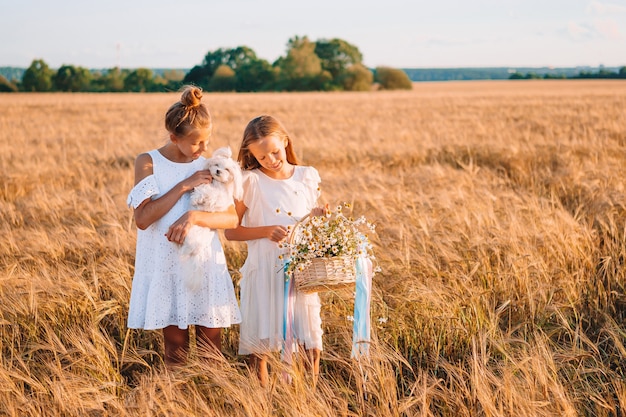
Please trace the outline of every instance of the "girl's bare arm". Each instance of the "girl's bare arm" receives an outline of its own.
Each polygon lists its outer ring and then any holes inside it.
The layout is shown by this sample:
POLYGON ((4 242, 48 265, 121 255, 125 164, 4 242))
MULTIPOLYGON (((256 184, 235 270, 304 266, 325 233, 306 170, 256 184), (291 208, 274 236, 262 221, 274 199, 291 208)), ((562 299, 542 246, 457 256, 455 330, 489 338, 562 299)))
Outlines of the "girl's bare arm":
POLYGON ((223 212, 209 212, 193 210, 184 214, 175 222, 171 225, 166 234, 167 239, 173 242, 182 243, 186 237, 190 228, 194 225, 215 229, 230 229, 237 226, 238 222, 238 217, 234 205, 223 212))
POLYGON ((257 227, 245 227, 240 224, 247 207, 240 201, 235 201, 235 206, 238 218, 238 221, 235 228, 225 230, 225 236, 228 240, 239 241, 244 241, 267 238, 275 242, 279 242, 283 240, 288 236, 289 230, 287 227, 280 225, 272 225, 257 227))

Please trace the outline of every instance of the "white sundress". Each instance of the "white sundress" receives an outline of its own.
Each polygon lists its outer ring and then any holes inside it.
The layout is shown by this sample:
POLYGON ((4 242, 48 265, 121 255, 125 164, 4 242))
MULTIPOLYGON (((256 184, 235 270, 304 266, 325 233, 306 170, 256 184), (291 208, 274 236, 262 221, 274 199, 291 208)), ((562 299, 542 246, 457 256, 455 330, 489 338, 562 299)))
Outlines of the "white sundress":
MULTIPOLYGON (((128 320, 128 328, 152 330, 174 325, 184 330, 190 325, 198 325, 210 328, 223 328, 241 322, 241 316, 234 290, 232 279, 228 271, 225 257, 218 232, 213 231, 212 237, 205 243, 211 247, 211 256, 205 264, 203 282, 197 291, 188 290, 183 278, 179 244, 168 241, 165 235, 169 227, 189 209, 189 193, 185 193, 168 213, 144 230, 137 229, 135 269, 132 285, 129 307, 128 320)), ((178 163, 168 160, 157 150, 148 151, 153 163, 153 175, 148 176, 133 188, 128 197, 127 204, 135 209, 147 198, 156 199, 167 192, 177 184, 197 171, 203 169, 204 157, 188 163, 178 163)))
MULTIPOLYGON (((242 317, 239 348, 239 354, 257 354, 281 350, 283 341, 284 262, 278 257, 286 251, 267 238, 247 241, 248 253, 246 260, 241 269, 240 298, 242 317)), ((320 176, 314 167, 296 166, 292 178, 279 180, 270 178, 257 169, 244 172, 244 191, 243 202, 247 208, 242 220, 242 225, 248 227, 271 225, 291 225, 307 214, 316 206, 319 195, 320 176)), ((296 340, 307 349, 322 349, 322 332, 320 312, 321 304, 317 293, 307 294, 296 292, 293 326, 296 340)))

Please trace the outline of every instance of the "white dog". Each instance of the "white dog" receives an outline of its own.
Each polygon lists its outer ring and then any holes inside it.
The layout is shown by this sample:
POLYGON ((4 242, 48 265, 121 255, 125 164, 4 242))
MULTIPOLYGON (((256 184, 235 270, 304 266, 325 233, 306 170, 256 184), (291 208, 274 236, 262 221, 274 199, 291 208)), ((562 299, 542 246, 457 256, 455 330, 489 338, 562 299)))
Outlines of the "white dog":
MULTIPOLYGON (((207 159, 204 169, 209 170, 213 179, 211 183, 202 184, 194 188, 190 197, 190 203, 191 209, 212 212, 224 211, 230 206, 234 204, 234 199, 241 200, 243 194, 241 170, 237 162, 231 158, 232 154, 230 147, 216 149, 211 157, 207 159)), ((185 283, 191 290, 197 290, 201 285, 204 272, 205 262, 210 259, 212 250, 211 245, 215 231, 211 229, 194 225, 190 229, 181 247, 181 253, 185 283)))

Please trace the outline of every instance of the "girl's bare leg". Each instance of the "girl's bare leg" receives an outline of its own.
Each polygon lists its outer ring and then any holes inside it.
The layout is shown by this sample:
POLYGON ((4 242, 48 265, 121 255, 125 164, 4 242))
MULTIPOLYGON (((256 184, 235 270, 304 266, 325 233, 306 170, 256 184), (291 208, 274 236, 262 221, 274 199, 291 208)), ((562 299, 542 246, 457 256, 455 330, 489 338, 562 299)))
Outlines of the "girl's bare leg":
POLYGON ((311 372, 313 380, 313 388, 315 388, 319 374, 321 351, 318 349, 307 349, 306 352, 306 362, 307 370, 311 372))
POLYGON ((265 388, 269 385, 269 379, 268 362, 266 357, 259 356, 252 354, 250 357, 250 362, 253 368, 256 372, 260 382, 261 386, 265 388))
POLYGON ((221 328, 209 328, 201 326, 196 326, 196 338, 198 347, 203 350, 208 351, 212 349, 216 349, 217 353, 221 353, 221 328))
POLYGON ((165 357, 164 359, 167 367, 170 368, 184 364, 187 360, 187 356, 189 349, 189 329, 181 329, 176 326, 168 326, 163 329, 165 357))

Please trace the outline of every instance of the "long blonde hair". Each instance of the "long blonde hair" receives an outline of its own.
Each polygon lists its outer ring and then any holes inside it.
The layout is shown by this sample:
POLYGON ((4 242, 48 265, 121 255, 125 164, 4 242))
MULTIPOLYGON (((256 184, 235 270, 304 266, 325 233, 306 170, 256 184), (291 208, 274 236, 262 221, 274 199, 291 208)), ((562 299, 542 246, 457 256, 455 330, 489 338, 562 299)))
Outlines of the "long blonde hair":
POLYGON ((298 161, 295 153, 293 149, 292 141, 285 127, 274 117, 267 115, 260 115, 249 122, 244 131, 242 142, 237 158, 243 170, 250 170, 258 168, 262 166, 252 154, 249 149, 249 145, 263 138, 270 136, 275 136, 281 139, 287 139, 287 145, 285 148, 287 161, 293 165, 298 165, 298 161))

